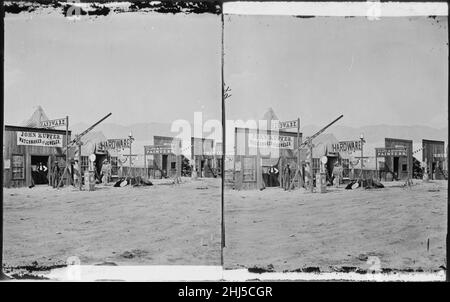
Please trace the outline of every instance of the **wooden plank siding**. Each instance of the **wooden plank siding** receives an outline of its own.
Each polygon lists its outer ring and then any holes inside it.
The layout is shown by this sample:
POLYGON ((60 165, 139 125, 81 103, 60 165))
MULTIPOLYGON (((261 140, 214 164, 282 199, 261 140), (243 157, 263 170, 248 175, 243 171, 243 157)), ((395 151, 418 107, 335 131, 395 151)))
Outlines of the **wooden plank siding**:
MULTIPOLYGON (((55 147, 31 146, 17 145, 17 132, 25 131, 30 132, 37 132, 63 135, 63 147, 66 145, 66 134, 65 130, 60 130, 39 128, 35 128, 15 126, 5 125, 3 140, 3 161, 10 160, 10 168, 4 168, 3 175, 4 178, 3 183, 3 187, 18 187, 29 186, 31 183, 31 156, 49 156, 47 167, 50 168, 57 157, 65 159, 65 155, 63 152, 63 148, 55 147), (24 179, 12 180, 12 155, 24 155, 24 179)), ((69 130, 69 140, 70 141, 71 132, 69 130)))

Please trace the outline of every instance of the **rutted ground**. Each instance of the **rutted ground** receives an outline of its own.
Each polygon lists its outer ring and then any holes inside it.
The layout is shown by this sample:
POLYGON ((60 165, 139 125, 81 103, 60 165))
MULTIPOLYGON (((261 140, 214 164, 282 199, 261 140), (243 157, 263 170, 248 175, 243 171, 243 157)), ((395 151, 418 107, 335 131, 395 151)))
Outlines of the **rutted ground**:
POLYGON ((416 180, 411 188, 400 187, 404 183, 396 182, 386 183, 386 188, 367 190, 348 190, 331 188, 329 192, 322 194, 300 191, 286 192, 277 188, 272 188, 261 191, 235 191, 229 190, 225 191, 226 245, 224 252, 225 268, 260 268, 277 271, 291 271, 301 269, 327 271, 339 270, 350 267, 365 270, 375 267, 379 258, 380 267, 385 271, 394 270, 414 270, 435 271, 446 265, 445 251, 447 216, 447 181, 434 181, 426 184, 416 180))
POLYGON ((154 186, 144 187, 125 187, 121 188, 98 186, 96 191, 90 192, 67 188, 56 190, 46 186, 39 186, 32 188, 4 189, 4 263, 7 267, 30 266, 52 266, 65 263, 68 257, 77 256, 83 264, 113 263, 119 265, 173 265, 220 265, 220 204, 221 194, 220 179, 206 179, 192 180, 183 178, 183 183, 179 185, 170 185, 168 180, 156 181, 154 186))

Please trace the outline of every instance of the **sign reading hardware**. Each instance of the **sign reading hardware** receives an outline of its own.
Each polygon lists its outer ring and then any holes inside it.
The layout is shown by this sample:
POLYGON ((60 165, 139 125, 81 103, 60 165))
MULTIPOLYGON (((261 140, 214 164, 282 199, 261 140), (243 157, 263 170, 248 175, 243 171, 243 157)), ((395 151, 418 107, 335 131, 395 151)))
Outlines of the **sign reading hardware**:
POLYGON ((30 132, 22 131, 17 133, 17 145, 35 146, 54 147, 63 147, 63 135, 59 134, 46 133, 36 132, 30 132))
POLYGON ((130 148, 131 142, 130 138, 125 138, 123 139, 108 139, 105 141, 98 143, 97 148, 100 150, 117 150, 121 149, 130 148))
POLYGON ((361 140, 357 140, 353 141, 344 141, 334 144, 332 144, 332 151, 335 152, 353 152, 359 150, 361 150, 362 146, 362 144, 361 140))

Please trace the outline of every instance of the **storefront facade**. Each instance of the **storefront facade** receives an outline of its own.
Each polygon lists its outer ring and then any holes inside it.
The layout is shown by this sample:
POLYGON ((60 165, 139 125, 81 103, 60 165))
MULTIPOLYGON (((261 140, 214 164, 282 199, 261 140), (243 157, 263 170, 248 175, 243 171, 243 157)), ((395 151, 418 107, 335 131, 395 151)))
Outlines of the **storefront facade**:
MULTIPOLYGON (((3 186, 8 187, 20 187, 29 186, 33 183, 37 185, 42 184, 48 184, 50 180, 51 169, 56 161, 62 172, 64 170, 66 157, 63 149, 66 145, 66 131, 50 129, 5 125, 3 143, 3 152, 4 168, 3 172, 4 180, 3 186)), ((71 133, 69 130, 67 139, 69 142, 71 133)))
POLYGON ((428 140, 424 139, 422 141, 422 160, 425 165, 429 175, 430 179, 435 179, 440 180, 445 179, 444 173, 445 169, 445 161, 446 157, 445 148, 445 141, 428 140))
POLYGON ((238 190, 259 189, 266 187, 276 187, 282 185, 282 173, 288 164, 293 175, 297 166, 297 156, 294 150, 298 149, 298 143, 302 137, 300 132, 297 142, 297 133, 284 131, 276 131, 261 129, 237 128, 235 130, 235 150, 233 176, 234 188, 238 190))
POLYGON ((401 180, 412 179, 413 165, 413 154, 412 156, 413 148, 413 141, 409 140, 392 138, 385 138, 385 148, 394 150, 395 149, 406 149, 406 153, 398 153, 388 156, 384 156, 385 160, 384 168, 385 172, 392 173, 394 179, 401 180))

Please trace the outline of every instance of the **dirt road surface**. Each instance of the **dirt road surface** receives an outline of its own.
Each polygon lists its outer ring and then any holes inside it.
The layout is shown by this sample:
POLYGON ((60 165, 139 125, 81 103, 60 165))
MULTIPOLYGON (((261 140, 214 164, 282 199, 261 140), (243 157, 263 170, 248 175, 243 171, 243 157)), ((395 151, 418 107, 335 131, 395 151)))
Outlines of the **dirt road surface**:
POLYGON ((168 185, 169 180, 156 180, 154 186, 144 187, 126 187, 120 188, 98 185, 96 191, 77 191, 74 187, 55 190, 48 186, 37 186, 33 188, 4 189, 4 266, 11 267, 32 265, 51 266, 65 263, 68 257, 77 256, 83 264, 113 263, 119 265, 220 265, 220 204, 221 194, 220 179, 206 179, 192 180, 184 177, 181 185, 168 185))
POLYGON ((290 271, 319 268, 323 273, 351 267, 363 270, 412 270, 434 271, 445 265, 446 257, 445 247, 447 227, 447 181, 435 181, 428 183, 416 180, 411 188, 402 188, 403 182, 395 182, 385 183, 387 188, 367 190, 359 189, 329 188, 329 192, 323 194, 300 191, 287 192, 277 188, 268 188, 262 191, 225 191, 226 247, 224 251, 225 268, 259 268, 276 271, 290 271))

